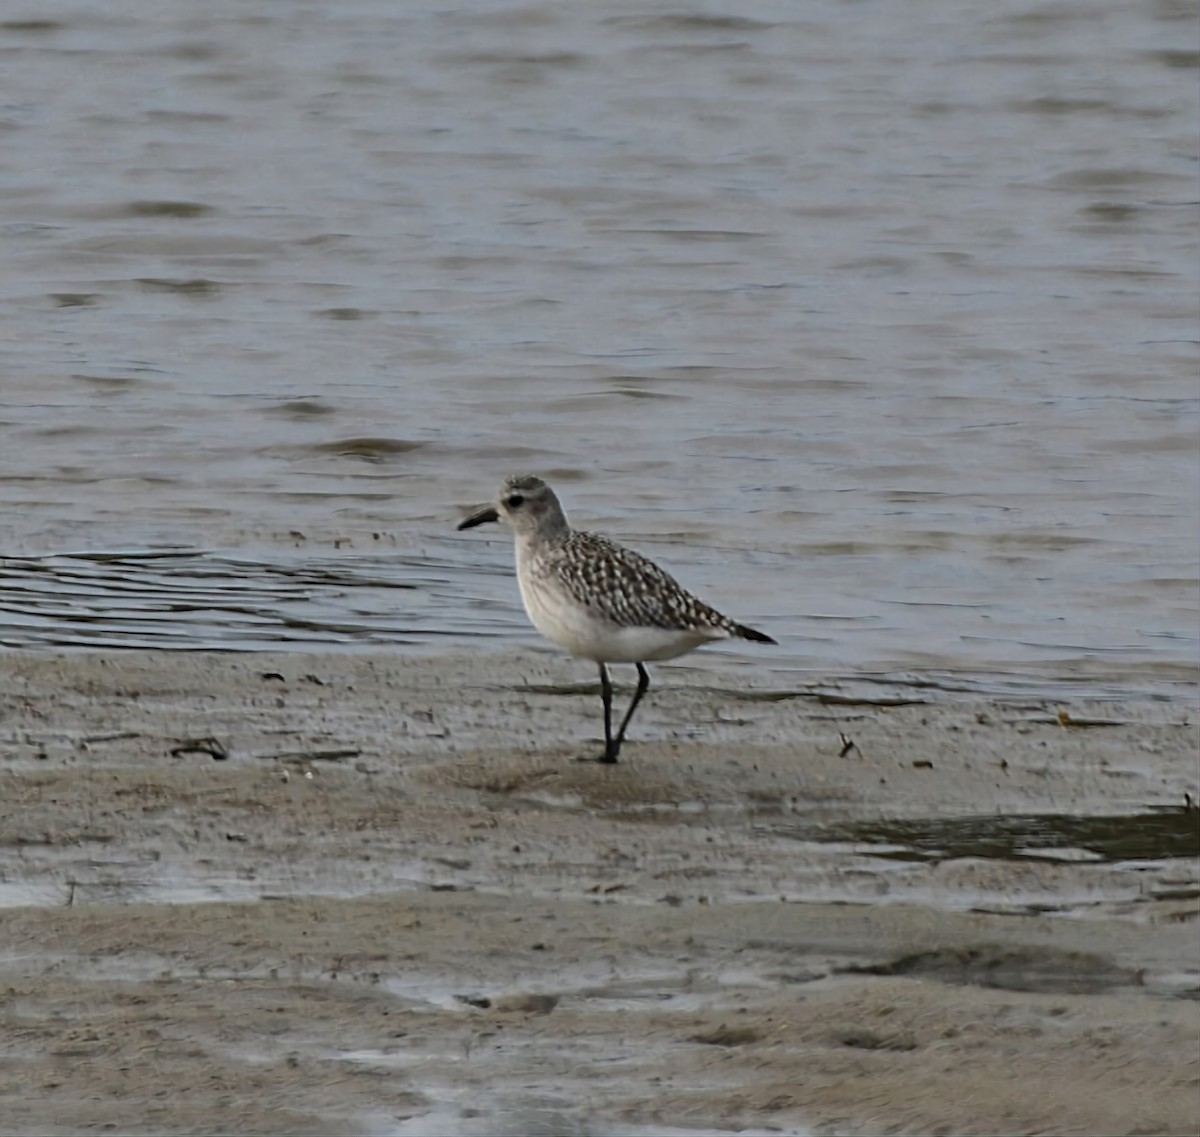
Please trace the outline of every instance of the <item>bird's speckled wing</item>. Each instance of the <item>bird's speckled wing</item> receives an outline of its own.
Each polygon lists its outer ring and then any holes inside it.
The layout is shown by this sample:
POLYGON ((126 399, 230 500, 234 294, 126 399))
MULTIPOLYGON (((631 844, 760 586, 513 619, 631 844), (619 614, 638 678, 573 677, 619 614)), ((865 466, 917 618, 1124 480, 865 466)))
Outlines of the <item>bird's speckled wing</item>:
POLYGON ((575 531, 536 567, 538 572, 553 576, 572 599, 598 616, 620 626, 649 627, 733 635, 738 634, 738 625, 686 591, 667 573, 647 558, 604 537, 583 531, 575 531))

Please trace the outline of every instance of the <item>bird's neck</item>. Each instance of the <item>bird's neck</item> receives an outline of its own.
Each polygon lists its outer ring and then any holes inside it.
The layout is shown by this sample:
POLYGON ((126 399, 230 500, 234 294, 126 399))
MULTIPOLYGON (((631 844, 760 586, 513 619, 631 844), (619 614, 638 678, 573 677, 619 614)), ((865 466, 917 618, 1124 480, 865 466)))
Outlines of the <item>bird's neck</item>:
POLYGON ((560 547, 570 538, 572 530, 564 516, 542 518, 537 528, 531 531, 518 533, 516 541, 519 555, 524 556, 535 555, 539 552, 560 547))

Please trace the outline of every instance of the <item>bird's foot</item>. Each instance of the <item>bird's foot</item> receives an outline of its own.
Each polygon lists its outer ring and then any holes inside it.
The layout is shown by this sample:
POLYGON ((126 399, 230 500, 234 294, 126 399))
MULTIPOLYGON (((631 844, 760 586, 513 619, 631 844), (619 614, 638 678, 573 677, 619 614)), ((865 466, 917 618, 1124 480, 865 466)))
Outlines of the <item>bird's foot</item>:
POLYGON ((618 761, 618 750, 609 748, 599 755, 582 755, 577 757, 574 761, 581 762, 604 764, 616 764, 618 761))

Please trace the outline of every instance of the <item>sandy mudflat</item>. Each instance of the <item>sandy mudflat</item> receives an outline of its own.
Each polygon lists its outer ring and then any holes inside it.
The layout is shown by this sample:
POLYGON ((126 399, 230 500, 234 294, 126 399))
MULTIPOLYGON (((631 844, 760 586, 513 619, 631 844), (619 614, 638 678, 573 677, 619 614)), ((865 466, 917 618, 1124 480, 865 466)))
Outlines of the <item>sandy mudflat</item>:
POLYGON ((593 1134, 694 1132, 1195 1134, 1199 1129, 1196 815, 1180 807, 1198 789, 1195 712, 1180 703, 1077 704, 956 697, 889 707, 776 687, 718 666, 664 668, 618 768, 571 762, 597 731, 598 701, 586 667, 540 655, 433 658, 117 653, 107 656, 0 656, 0 1024, 0 1132, 593 1134))

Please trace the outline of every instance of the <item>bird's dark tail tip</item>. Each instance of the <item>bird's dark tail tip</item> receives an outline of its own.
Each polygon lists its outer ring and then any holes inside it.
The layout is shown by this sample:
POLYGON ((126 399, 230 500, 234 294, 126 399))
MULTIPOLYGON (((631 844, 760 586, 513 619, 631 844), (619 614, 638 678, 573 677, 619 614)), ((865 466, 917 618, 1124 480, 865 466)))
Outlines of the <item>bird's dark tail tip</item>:
POLYGON ((764 633, 743 625, 736 625, 736 635, 740 638, 755 642, 771 644, 777 644, 777 641, 764 633))

